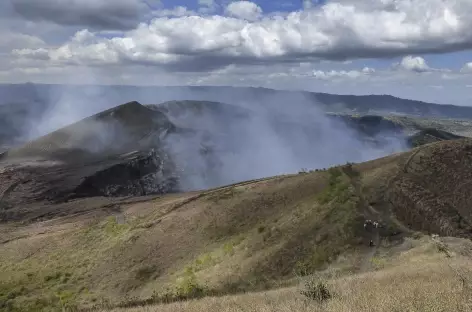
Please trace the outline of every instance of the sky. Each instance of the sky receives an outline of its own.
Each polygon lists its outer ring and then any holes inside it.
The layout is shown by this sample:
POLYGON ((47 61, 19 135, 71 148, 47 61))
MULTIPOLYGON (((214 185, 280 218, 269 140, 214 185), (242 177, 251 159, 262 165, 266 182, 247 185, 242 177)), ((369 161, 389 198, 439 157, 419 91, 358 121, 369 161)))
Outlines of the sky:
POLYGON ((472 0, 256 0, 252 1, 206 0, 0 0, 0 83, 38 83, 160 85, 211 85, 256 86, 280 89, 301 90, 342 94, 389 94, 400 97, 447 104, 472 105, 472 0))

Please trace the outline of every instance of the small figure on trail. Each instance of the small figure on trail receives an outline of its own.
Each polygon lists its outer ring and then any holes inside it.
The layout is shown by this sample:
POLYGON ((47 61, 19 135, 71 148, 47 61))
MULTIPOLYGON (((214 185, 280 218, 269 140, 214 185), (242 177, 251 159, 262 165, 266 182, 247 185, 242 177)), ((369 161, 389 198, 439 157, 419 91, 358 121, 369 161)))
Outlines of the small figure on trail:
POLYGON ((371 247, 375 246, 374 245, 374 244, 373 240, 370 240, 369 245, 371 247))
POLYGON ((364 224, 364 229, 367 230, 368 225, 370 229, 370 226, 372 226, 372 222, 369 218, 369 220, 366 220, 364 224))
POLYGON ((375 228, 379 228, 380 225, 379 224, 376 220, 374 223, 373 221, 373 224, 375 228))

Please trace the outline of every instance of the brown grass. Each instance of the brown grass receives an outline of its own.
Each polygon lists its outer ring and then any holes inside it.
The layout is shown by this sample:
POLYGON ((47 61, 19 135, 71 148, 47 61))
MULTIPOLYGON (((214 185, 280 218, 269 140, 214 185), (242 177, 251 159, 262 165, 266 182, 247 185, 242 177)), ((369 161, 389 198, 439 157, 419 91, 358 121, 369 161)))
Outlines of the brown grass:
MULTIPOLYGON (((17 311, 40 311, 49 306, 59 309, 64 305, 86 307, 102 301, 116 306, 126 298, 137 298, 136 302, 151 297, 156 290, 160 295, 168 288, 195 286, 210 290, 207 294, 232 294, 244 291, 259 291, 296 285, 295 274, 305 275, 332 267, 344 274, 366 270, 386 270, 345 279, 335 278, 330 281, 338 295, 323 308, 341 311, 351 303, 353 311, 362 311, 362 301, 371 300, 369 307, 379 304, 390 305, 392 298, 405 298, 405 305, 428 300, 427 293, 435 294, 439 301, 456 300, 458 287, 451 271, 439 261, 421 258, 408 264, 408 269, 400 269, 389 262, 391 257, 404 250, 395 243, 410 229, 427 231, 429 222, 436 228, 443 224, 443 232, 464 234, 470 222, 469 196, 460 181, 470 181, 472 141, 463 140, 422 147, 422 152, 395 155, 352 167, 355 172, 340 168, 242 183, 208 191, 169 195, 142 201, 116 201, 110 206, 100 204, 98 200, 72 201, 57 208, 65 211, 66 216, 42 222, 0 224, 0 302, 15 306, 17 311), (362 244, 365 234, 363 223, 366 218, 381 219, 387 224, 379 233, 385 244, 374 251, 362 244), (458 211, 451 210, 442 203, 450 201, 458 211), (414 186, 408 187, 405 181, 414 181, 420 192, 414 186), (421 197, 427 190, 432 197, 421 197), (75 215, 67 215, 67 211, 78 211, 75 215), (445 286, 435 290, 434 283, 445 286), (441 279, 431 273, 436 269, 441 279), (462 189, 462 195, 452 196, 462 189), (395 279, 396 274, 404 278, 395 279)), ((259 300, 260 310, 295 309, 318 309, 296 294, 296 288, 274 292, 182 303, 158 308, 187 307, 198 309, 198 305, 216 305, 236 300, 241 307, 252 300, 259 300)))
POLYGON ((320 304, 309 300, 301 295, 299 289, 295 287, 265 292, 218 298, 206 298, 198 300, 164 305, 151 306, 128 309, 116 309, 112 312, 204 312, 275 311, 286 312, 290 311, 351 312, 379 311, 392 312, 414 311, 423 312, 449 311, 460 312, 472 311, 472 284, 464 284, 461 277, 467 278, 468 283, 472 282, 472 258, 458 255, 448 260, 440 251, 436 250, 434 243, 428 243, 403 253, 391 263, 390 267, 379 271, 333 279, 328 282, 328 287, 335 296, 324 304, 320 304))
POLYGON ((179 286, 185 290, 190 286, 206 287, 215 292, 225 294, 253 290, 261 290, 285 285, 293 278, 295 271, 305 274, 326 266, 340 254, 354 248, 356 243, 356 227, 361 228, 356 203, 357 198, 347 176, 337 169, 335 182, 331 171, 282 177, 234 185, 209 191, 170 195, 143 202, 115 204, 114 214, 107 215, 90 213, 24 225, 18 224, 0 225, 0 237, 7 237, 0 246, 0 301, 7 302, 22 311, 38 311, 49 305, 61 306, 60 297, 66 292, 69 306, 91 306, 102 299, 113 303, 119 302, 126 297, 150 298, 154 291, 161 293, 179 286))

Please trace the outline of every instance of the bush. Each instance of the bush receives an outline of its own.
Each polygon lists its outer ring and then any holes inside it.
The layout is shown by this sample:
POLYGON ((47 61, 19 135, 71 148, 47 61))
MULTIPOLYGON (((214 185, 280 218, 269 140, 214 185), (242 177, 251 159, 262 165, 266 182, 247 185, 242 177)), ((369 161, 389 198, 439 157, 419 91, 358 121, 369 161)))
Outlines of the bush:
POLYGON ((317 280, 313 278, 311 278, 306 281, 305 282, 304 288, 302 289, 300 293, 310 300, 313 300, 319 303, 325 302, 326 301, 332 298, 332 295, 328 288, 327 284, 323 281, 317 280))
POLYGON ((177 297, 182 299, 197 298, 204 296, 208 289, 204 286, 199 284, 193 268, 187 268, 184 276, 177 287, 175 293, 177 297))

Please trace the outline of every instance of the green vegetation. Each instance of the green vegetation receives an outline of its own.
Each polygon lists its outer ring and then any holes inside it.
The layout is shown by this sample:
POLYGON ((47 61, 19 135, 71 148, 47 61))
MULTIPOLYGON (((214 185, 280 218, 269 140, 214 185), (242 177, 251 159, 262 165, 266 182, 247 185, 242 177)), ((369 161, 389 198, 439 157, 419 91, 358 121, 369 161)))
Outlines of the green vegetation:
POLYGON ((324 190, 317 195, 317 200, 323 205, 324 217, 323 222, 330 225, 319 232, 319 236, 311 250, 310 254, 297 262, 295 268, 295 274, 299 276, 306 276, 312 274, 335 259, 340 254, 344 251, 350 248, 350 243, 355 241, 356 235, 356 228, 358 212, 359 197, 354 188, 349 177, 339 168, 331 168, 327 171, 328 177, 328 183, 324 190))
POLYGON ((0 311, 15 312, 26 311, 24 312, 43 311, 60 311, 69 310, 77 307, 76 301, 78 293, 87 291, 85 288, 79 288, 70 281, 71 275, 70 273, 57 272, 44 276, 43 280, 36 280, 40 277, 33 274, 29 274, 29 280, 18 280, 0 284, 0 311))
POLYGON ((322 204, 326 204, 334 200, 338 203, 346 203, 353 194, 352 190, 350 190, 351 184, 350 180, 347 178, 339 168, 330 168, 327 172, 329 179, 328 186, 318 195, 318 199, 322 204))
POLYGON ((118 224, 116 219, 117 218, 112 216, 107 218, 104 227, 105 232, 109 235, 115 237, 116 237, 122 234, 127 231, 130 227, 127 223, 122 224, 118 224))
POLYGON ((175 291, 175 295, 180 298, 191 298, 202 297, 207 291, 207 287, 201 285, 198 281, 193 268, 187 268, 183 277, 179 280, 175 291))

